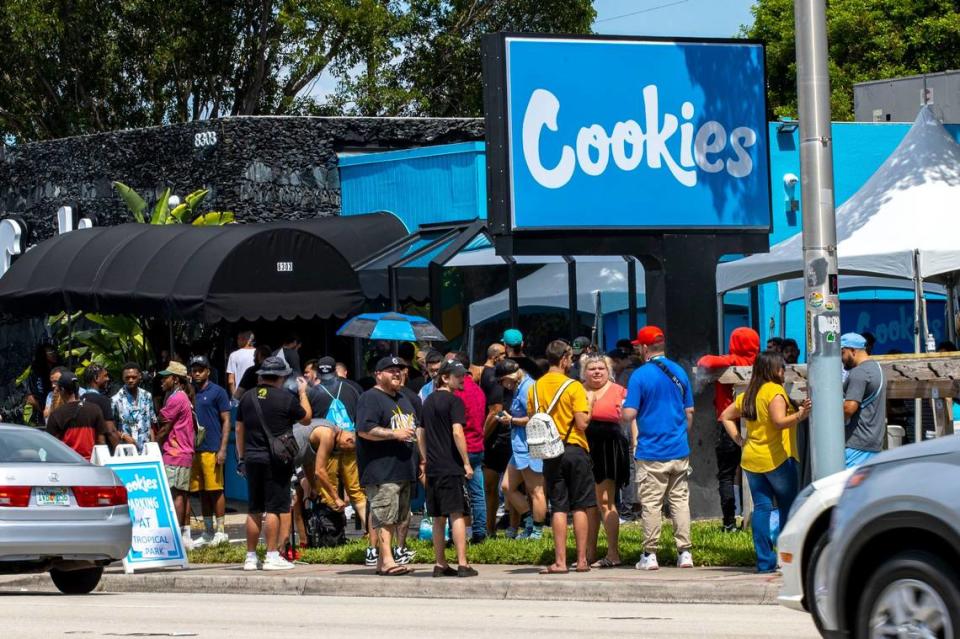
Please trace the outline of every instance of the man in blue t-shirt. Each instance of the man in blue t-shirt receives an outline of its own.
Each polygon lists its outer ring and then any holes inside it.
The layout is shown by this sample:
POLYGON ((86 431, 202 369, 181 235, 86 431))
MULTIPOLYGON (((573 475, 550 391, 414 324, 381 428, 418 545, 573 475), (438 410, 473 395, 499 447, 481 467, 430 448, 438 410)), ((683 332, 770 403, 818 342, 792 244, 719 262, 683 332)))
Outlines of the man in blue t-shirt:
POLYGON ((690 448, 689 432, 692 427, 694 410, 693 396, 688 376, 681 366, 665 357, 665 340, 663 332, 655 326, 646 326, 640 330, 634 344, 639 350, 645 364, 634 371, 630 378, 622 416, 623 422, 628 425, 636 418, 638 433, 636 452, 637 480, 640 484, 640 494, 644 532, 644 553, 635 568, 642 570, 655 570, 659 569, 656 554, 661 528, 664 500, 669 504, 678 554, 678 566, 682 568, 692 567, 688 481, 690 448))
POLYGON ((224 479, 223 473, 230 433, 230 402, 226 390, 209 380, 211 370, 209 362, 205 356, 196 356, 190 359, 190 370, 196 395, 195 410, 199 422, 205 429, 205 437, 196 447, 191 475, 190 492, 195 493, 199 492, 204 523, 204 531, 201 538, 195 545, 218 544, 230 542, 224 528, 225 512, 224 479), (214 529, 214 514, 216 518, 216 529, 214 529))

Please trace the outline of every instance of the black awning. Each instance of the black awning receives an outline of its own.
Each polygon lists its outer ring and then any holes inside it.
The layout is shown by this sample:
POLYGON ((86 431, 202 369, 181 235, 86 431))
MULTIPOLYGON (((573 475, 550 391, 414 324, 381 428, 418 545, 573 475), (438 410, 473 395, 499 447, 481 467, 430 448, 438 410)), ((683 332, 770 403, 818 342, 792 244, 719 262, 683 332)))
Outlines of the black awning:
POLYGON ((20 316, 50 314, 66 310, 204 320, 208 322, 266 319, 344 316, 358 310, 365 299, 354 267, 408 233, 400 220, 388 212, 355 216, 339 216, 307 221, 210 227, 133 224, 78 230, 45 241, 18 258, 0 281, 0 313, 20 316))

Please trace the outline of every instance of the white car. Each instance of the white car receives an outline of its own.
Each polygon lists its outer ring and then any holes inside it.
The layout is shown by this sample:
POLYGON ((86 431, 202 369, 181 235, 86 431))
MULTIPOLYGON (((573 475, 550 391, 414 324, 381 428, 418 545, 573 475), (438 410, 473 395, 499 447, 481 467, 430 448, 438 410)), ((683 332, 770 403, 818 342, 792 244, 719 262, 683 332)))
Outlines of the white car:
POLYGON ((809 485, 799 493, 791 509, 786 526, 781 531, 777 545, 782 568, 783 584, 778 598, 779 604, 792 609, 810 612, 817 627, 821 628, 821 616, 816 608, 813 585, 818 563, 828 540, 828 534, 832 512, 840 498, 847 480, 853 471, 846 470, 821 479, 809 485))

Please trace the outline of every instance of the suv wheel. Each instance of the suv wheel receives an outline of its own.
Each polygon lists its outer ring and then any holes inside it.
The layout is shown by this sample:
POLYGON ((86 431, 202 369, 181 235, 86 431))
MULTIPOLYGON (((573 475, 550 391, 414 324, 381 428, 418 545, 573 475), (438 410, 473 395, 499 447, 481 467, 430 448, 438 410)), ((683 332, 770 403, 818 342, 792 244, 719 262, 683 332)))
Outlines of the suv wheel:
POLYGON ((888 637, 924 637, 948 639, 955 636, 954 629, 960 630, 960 588, 955 570, 932 553, 920 551, 909 551, 897 555, 882 564, 870 578, 861 598, 856 621, 855 636, 862 639, 888 637))
POLYGON ((823 602, 823 596, 818 597, 817 585, 826 583, 825 576, 829 568, 826 564, 826 558, 823 552, 829 542, 828 532, 824 531, 810 551, 805 573, 804 593, 806 602, 806 606, 812 617, 818 631, 823 635, 823 625, 819 607, 823 602))
POLYGON ((63 571, 54 569, 50 570, 50 575, 55 585, 59 591, 65 594, 87 594, 96 588, 101 578, 103 571, 102 565, 78 570, 63 571))

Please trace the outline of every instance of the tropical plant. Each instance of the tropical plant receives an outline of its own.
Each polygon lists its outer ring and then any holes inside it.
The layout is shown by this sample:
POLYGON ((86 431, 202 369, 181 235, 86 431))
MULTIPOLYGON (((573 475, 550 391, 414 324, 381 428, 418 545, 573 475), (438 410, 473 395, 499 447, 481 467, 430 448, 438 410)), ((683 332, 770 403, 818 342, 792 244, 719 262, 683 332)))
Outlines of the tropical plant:
MULTIPOLYGON (((219 226, 235 223, 235 215, 231 212, 215 212, 197 213, 200 205, 209 193, 209 189, 196 190, 185 197, 182 202, 170 210, 169 204, 171 189, 167 188, 153 206, 149 219, 149 223, 154 225, 181 224, 190 219, 193 226, 219 226)), ((148 204, 134 189, 118 181, 113 181, 114 187, 138 223, 147 223, 148 204)))
POLYGON ((77 362, 76 372, 81 372, 93 362, 110 371, 115 377, 119 376, 124 363, 132 361, 145 366, 151 358, 150 346, 144 330, 138 320, 130 316, 122 315, 109 316, 91 313, 79 313, 73 314, 61 313, 48 319, 52 334, 52 343, 61 345, 61 355, 65 361, 77 362))

